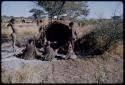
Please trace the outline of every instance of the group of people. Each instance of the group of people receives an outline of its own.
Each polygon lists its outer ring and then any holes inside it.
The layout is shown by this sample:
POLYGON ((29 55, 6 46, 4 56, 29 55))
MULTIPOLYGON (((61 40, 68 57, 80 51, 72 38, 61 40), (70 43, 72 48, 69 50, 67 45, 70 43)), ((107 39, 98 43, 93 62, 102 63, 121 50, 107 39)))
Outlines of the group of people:
MULTIPOLYGON (((74 42, 76 39, 76 31, 72 29, 73 27, 73 22, 71 22, 70 21, 69 26, 72 31, 72 38, 71 36, 69 43, 68 41, 69 46, 68 49, 68 53, 66 55, 60 54, 58 53, 59 49, 58 47, 58 49, 54 49, 51 47, 51 43, 59 43, 57 42, 51 42, 46 39, 45 32, 45 28, 40 28, 39 33, 40 33, 39 40, 40 41, 41 41, 42 46, 43 44, 42 48, 37 48, 35 45, 35 40, 33 39, 29 39, 27 44, 25 48, 22 52, 22 54, 21 58, 28 60, 37 59, 43 60, 46 61, 50 61, 54 59, 57 59, 56 56, 59 56, 63 58, 64 59, 73 58, 71 57, 75 55, 74 50, 74 42)), ((11 34, 12 39, 13 43, 12 45, 13 47, 13 52, 16 53, 15 45, 16 41, 16 34, 17 34, 16 30, 15 19, 11 19, 8 25, 9 26, 11 27, 13 32, 11 34)), ((76 59, 76 56, 75 57, 76 59)))

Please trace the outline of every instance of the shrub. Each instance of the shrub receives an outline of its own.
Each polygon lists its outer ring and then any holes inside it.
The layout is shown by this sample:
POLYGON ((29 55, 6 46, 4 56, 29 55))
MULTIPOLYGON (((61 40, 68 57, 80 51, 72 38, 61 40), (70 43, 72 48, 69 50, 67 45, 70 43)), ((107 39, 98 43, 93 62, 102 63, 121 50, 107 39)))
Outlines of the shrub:
POLYGON ((89 54, 98 52, 97 51, 97 49, 101 51, 100 53, 102 53, 106 51, 114 44, 118 41, 124 40, 123 39, 123 30, 122 25, 118 24, 111 23, 113 24, 109 26, 103 26, 103 28, 98 28, 96 29, 92 32, 91 32, 85 36, 82 37, 82 38, 75 42, 75 49, 76 51, 81 50, 85 50, 83 51, 89 54))
POLYGON ((109 53, 121 56, 123 56, 123 41, 119 41, 117 42, 111 46, 108 50, 109 53))
POLYGON ((108 28, 98 29, 94 31, 94 35, 93 36, 97 39, 101 37, 104 37, 100 40, 104 40, 102 41, 106 42, 108 41, 106 40, 110 40, 110 44, 109 42, 108 47, 114 44, 115 42, 123 39, 123 33, 120 29, 113 27, 115 28, 111 27, 113 28, 108 28), (105 40, 107 37, 109 39, 105 40), (105 37, 105 39, 103 38, 105 37))
POLYGON ((8 41, 7 40, 6 38, 8 37, 4 34, 2 34, 1 37, 1 43, 8 41))

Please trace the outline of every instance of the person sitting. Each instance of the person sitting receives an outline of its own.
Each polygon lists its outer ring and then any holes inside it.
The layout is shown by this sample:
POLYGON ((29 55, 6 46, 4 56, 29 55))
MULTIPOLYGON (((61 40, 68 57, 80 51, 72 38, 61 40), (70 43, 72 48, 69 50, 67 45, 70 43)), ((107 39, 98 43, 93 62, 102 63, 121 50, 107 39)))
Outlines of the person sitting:
POLYGON ((32 39, 29 39, 25 49, 24 48, 22 58, 28 60, 36 59, 35 58, 35 51, 36 49, 34 43, 32 39))
MULTIPOLYGON (((49 45, 51 45, 51 42, 49 41, 47 41, 44 47, 40 48, 41 49, 36 49, 36 54, 37 58, 40 57, 38 58, 44 61, 51 61, 55 58, 56 54, 57 51, 53 51, 55 50, 49 45)), ((57 42, 52 42, 52 43, 56 43, 57 42)))
POLYGON ((50 61, 55 58, 55 53, 53 49, 53 48, 50 47, 50 43, 51 45, 50 41, 47 41, 46 45, 45 46, 45 50, 43 56, 44 54, 44 60, 46 61, 50 61))
POLYGON ((77 57, 74 52, 73 49, 71 42, 69 42, 68 52, 66 56, 66 59, 70 59, 68 58, 73 59, 77 58, 77 57))

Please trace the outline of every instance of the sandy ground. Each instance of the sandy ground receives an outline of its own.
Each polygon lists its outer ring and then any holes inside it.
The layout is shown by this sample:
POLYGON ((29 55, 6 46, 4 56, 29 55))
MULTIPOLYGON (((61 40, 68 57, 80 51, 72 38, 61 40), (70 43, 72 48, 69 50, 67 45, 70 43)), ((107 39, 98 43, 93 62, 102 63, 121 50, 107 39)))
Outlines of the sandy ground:
MULTIPOLYGON (((122 83, 123 81, 123 57, 121 56, 111 55, 107 52, 102 55, 97 56, 93 56, 93 58, 90 57, 92 56, 87 56, 91 58, 87 58, 77 59, 71 60, 73 59, 65 60, 53 60, 52 62, 48 61, 34 60, 26 60, 17 58, 14 56, 4 57, 7 55, 9 55, 13 52, 8 52, 13 49, 10 47, 4 47, 2 53, 2 82, 5 83, 122 83)), ((24 48, 18 48, 17 46, 18 51, 22 50, 24 48)))

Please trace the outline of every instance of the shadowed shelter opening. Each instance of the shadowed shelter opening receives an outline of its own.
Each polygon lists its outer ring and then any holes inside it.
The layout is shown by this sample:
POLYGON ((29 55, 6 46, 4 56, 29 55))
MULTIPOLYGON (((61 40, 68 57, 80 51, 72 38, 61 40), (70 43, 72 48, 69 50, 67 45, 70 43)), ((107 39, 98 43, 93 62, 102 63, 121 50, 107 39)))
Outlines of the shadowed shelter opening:
POLYGON ((51 47, 55 49, 58 48, 63 47, 67 47, 66 44, 67 44, 69 40, 72 35, 71 29, 68 29, 70 28, 66 25, 58 22, 54 22, 49 25, 48 26, 45 33, 46 33, 46 37, 48 41, 55 42, 56 40, 57 44, 51 44, 51 47))

